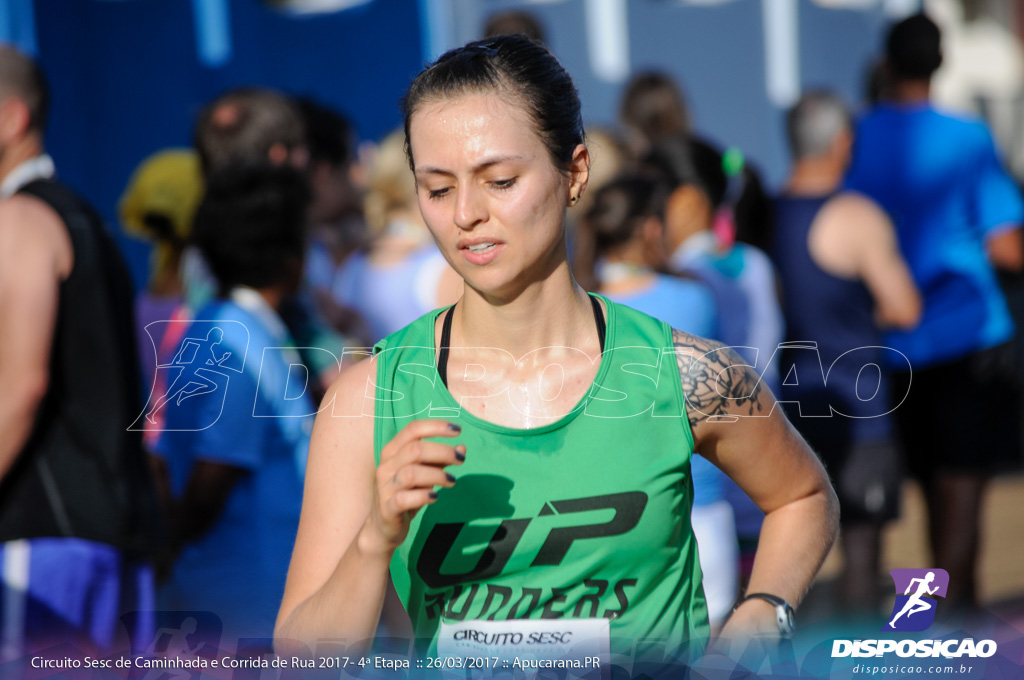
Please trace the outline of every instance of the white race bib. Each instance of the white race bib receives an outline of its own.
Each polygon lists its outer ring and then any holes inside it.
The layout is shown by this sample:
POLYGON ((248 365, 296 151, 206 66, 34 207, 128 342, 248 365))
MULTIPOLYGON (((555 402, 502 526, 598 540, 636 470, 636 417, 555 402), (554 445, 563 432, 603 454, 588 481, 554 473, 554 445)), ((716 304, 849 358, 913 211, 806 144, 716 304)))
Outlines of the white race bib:
POLYGON ((498 668, 532 670, 548 667, 547 662, 553 662, 569 671, 567 677, 603 677, 609 660, 610 621, 603 618, 589 618, 583 619, 561 618, 536 620, 522 619, 502 621, 473 620, 450 623, 442 620, 438 635, 437 652, 439 657, 451 659, 479 658, 498 659, 498 668))

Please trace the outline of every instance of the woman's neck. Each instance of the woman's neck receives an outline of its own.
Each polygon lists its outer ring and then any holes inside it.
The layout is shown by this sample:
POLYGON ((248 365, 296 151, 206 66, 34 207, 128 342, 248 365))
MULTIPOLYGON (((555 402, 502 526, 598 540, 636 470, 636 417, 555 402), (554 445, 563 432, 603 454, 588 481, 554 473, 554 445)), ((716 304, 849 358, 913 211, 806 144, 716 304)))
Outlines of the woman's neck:
POLYGON ((502 349, 518 357, 546 347, 573 347, 586 351, 600 352, 592 305, 587 294, 572 278, 567 264, 563 263, 549 277, 533 284, 511 298, 499 300, 488 298, 468 286, 456 309, 453 321, 453 345, 469 347, 490 347, 502 349))

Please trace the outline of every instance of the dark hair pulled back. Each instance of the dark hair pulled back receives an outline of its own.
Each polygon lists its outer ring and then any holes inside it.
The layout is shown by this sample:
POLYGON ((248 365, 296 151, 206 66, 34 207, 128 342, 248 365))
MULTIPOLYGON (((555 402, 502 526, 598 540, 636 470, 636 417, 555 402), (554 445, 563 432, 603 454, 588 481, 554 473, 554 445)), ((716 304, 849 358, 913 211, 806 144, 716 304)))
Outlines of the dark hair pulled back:
POLYGON ((728 183, 728 179, 722 167, 722 158, 720 153, 705 142, 685 135, 674 135, 658 142, 642 163, 644 170, 655 173, 674 190, 683 186, 693 186, 703 193, 714 208, 720 207, 725 199, 728 183))
POLYGON ((579 284, 588 290, 598 290, 600 282, 597 277, 597 262, 615 248, 629 241, 649 217, 663 219, 666 199, 670 188, 659 178, 650 173, 633 173, 619 176, 597 190, 590 208, 580 223, 577 233, 573 259, 573 274, 579 284))
POLYGON ((289 277, 300 274, 306 241, 305 236, 306 212, 311 197, 305 174, 291 166, 260 163, 233 163, 212 173, 207 182, 204 196, 196 212, 191 240, 200 250, 220 285, 220 294, 225 297, 233 286, 242 285, 254 288, 263 288, 289 282, 289 277))
POLYGON ((669 193, 665 184, 650 174, 637 173, 621 176, 599 189, 582 225, 593 237, 597 256, 603 256, 611 249, 629 241, 646 219, 653 217, 661 218, 664 212, 665 202, 669 193))
POLYGON ((424 103, 454 99, 471 93, 496 92, 517 97, 532 119, 534 126, 556 167, 568 172, 575 148, 585 140, 579 96, 570 76, 548 50, 521 35, 512 35, 472 42, 444 54, 415 78, 402 102, 407 153, 411 168, 415 167, 410 142, 410 123, 412 116, 424 103))

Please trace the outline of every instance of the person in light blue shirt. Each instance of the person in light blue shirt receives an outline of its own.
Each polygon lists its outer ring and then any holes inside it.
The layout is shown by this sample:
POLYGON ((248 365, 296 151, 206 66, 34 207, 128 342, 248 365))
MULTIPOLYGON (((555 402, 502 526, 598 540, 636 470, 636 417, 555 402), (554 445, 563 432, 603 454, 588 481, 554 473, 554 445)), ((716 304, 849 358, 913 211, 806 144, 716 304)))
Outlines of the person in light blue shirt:
MULTIPOLYGON (((718 318, 714 295, 702 281, 658 273, 657 269, 664 265, 664 228, 660 217, 668 194, 667 188, 654 178, 641 175, 624 175, 599 189, 581 224, 579 239, 592 239, 592 246, 584 249, 597 255, 594 272, 600 294, 657 318, 675 328, 706 337, 718 337, 718 318)), ((691 523, 697 539, 710 624, 720 626, 730 612, 737 596, 739 565, 739 552, 733 510, 725 495, 731 480, 703 456, 696 455, 691 458, 691 472, 694 495, 691 523)))
POLYGON ((221 619, 226 637, 271 637, 299 518, 305 462, 315 408, 306 389, 308 377, 277 309, 300 281, 304 234, 304 212, 308 195, 304 179, 291 168, 265 166, 233 167, 213 176, 196 217, 194 240, 222 286, 220 297, 201 308, 181 341, 173 362, 159 368, 182 376, 169 375, 166 384, 174 386, 174 394, 153 395, 151 411, 163 410, 163 429, 156 446, 165 463, 169 493, 172 498, 169 579, 160 592, 161 607, 185 611, 211 611, 221 619))
MULTIPOLYGON (((705 142, 686 135, 670 135, 659 140, 642 163, 669 185, 671 190, 664 213, 669 271, 697 277, 712 290, 718 312, 718 340, 733 347, 760 375, 761 383, 777 394, 780 381, 776 352, 784 337, 784 324, 778 300, 775 273, 768 256, 756 247, 743 243, 730 243, 716 235, 715 222, 733 220, 729 206, 729 179, 724 169, 722 154, 705 142)), ((745 576, 751 574, 764 514, 735 484, 727 480, 726 495, 732 505, 740 538, 742 571, 745 576)))
POLYGON ((1024 203, 1014 182, 1002 166, 989 131, 981 121, 940 111, 929 103, 931 77, 942 61, 940 29, 921 13, 896 24, 887 38, 887 98, 860 119, 846 186, 877 201, 892 217, 901 249, 924 300, 921 324, 908 330, 890 329, 882 342, 904 354, 912 369, 893 372, 893 401, 910 472, 925 484, 934 565, 950 572, 949 602, 966 607, 975 604, 980 507, 991 472, 1019 458, 1018 395, 1012 380, 1014 326, 995 275, 995 267, 1019 271, 1024 263, 1020 226, 1024 216, 1024 203))

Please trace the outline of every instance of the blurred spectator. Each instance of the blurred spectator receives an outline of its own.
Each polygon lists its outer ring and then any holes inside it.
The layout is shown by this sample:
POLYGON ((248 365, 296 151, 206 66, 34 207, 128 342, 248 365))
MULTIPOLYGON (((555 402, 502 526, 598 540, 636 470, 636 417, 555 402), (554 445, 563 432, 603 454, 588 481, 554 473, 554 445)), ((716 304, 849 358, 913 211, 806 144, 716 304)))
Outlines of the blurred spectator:
POLYGON ((781 368, 790 378, 780 386, 779 398, 792 422, 826 464, 841 504, 843 567, 841 578, 841 599, 844 609, 870 612, 877 608, 881 528, 898 516, 902 471, 894 440, 887 372, 862 372, 864 365, 880 367, 885 364, 876 318, 888 327, 911 328, 919 322, 921 309, 920 295, 900 254, 891 221, 873 201, 858 193, 840 191, 852 144, 851 115, 838 95, 818 90, 803 95, 787 116, 788 140, 794 163, 785 192, 776 202, 774 261, 781 280, 788 345, 782 356, 781 368), (856 352, 854 361, 838 361, 847 352, 856 352))
POLYGON ((666 205, 665 224, 670 269, 675 272, 692 272, 707 282, 716 293, 720 318, 720 340, 740 348, 739 352, 752 363, 772 390, 778 386, 777 368, 771 360, 783 334, 782 316, 776 295, 775 273, 767 255, 755 247, 741 243, 721 243, 712 229, 728 190, 728 179, 723 169, 721 155, 706 143, 681 135, 660 141, 645 161, 645 166, 660 174, 673 188, 666 205))
MULTIPOLYGON (((663 321, 674 328, 703 337, 715 337, 717 322, 714 299, 707 287, 697 281, 657 273, 655 269, 664 265, 664 232, 662 218, 667 191, 656 179, 639 175, 626 175, 607 184, 595 194, 590 208, 581 225, 581 237, 594 241, 599 292, 613 300, 632 307, 663 321)), ((738 592, 739 556, 733 511, 725 496, 725 475, 702 456, 691 457, 691 471, 694 494, 691 521, 697 541, 710 622, 716 628, 722 624, 734 606, 738 592)))
POLYGON ((236 163, 261 162, 269 161, 276 164, 288 164, 301 169, 307 168, 309 156, 303 119, 294 102, 280 93, 261 88, 239 88, 225 93, 209 104, 200 112, 194 131, 194 144, 199 154, 204 175, 209 175, 212 171, 236 163))
MULTIPOLYGON (((643 164, 665 178, 672 190, 665 208, 665 231, 671 271, 695 276, 711 287, 719 314, 718 340, 732 347, 755 368, 768 388, 777 393, 779 381, 775 352, 783 338, 783 321, 776 294, 775 274, 767 255, 755 247, 741 243, 723 243, 716 237, 713 226, 728 192, 728 183, 720 154, 707 144, 682 135, 660 140, 643 164)), ((751 571, 763 514, 730 479, 726 481, 726 495, 733 507, 741 549, 741 581, 751 571)))
POLYGON ((595 255, 593 251, 593 238, 579 238, 579 222, 582 216, 588 215, 594 198, 604 186, 622 174, 627 165, 628 153, 621 142, 612 131, 600 128, 591 128, 586 130, 586 143, 591 159, 590 172, 586 191, 579 194, 577 202, 569 213, 568 234, 568 246, 574 277, 581 286, 588 290, 595 290, 597 286, 594 269, 595 255))
POLYGON ((697 280, 658 274, 664 267, 665 240, 662 216, 668 191, 658 180, 650 176, 635 174, 620 176, 598 191, 581 225, 581 236, 593 240, 596 257, 592 265, 595 269, 599 292, 654 316, 685 332, 712 338, 717 334, 717 312, 711 290, 697 280), (661 312, 646 311, 645 307, 661 312))
MULTIPOLYGON (((308 165, 308 154, 302 117, 294 103, 282 94, 269 90, 254 88, 239 88, 225 93, 205 106, 198 116, 193 133, 193 140, 204 177, 214 171, 236 163, 264 163, 287 164, 305 170, 308 165)), ((217 284, 205 263, 194 249, 187 249, 182 260, 182 275, 185 298, 190 308, 197 309, 216 294, 217 284)))
POLYGON ((925 0, 924 9, 941 28, 943 42, 943 63, 932 79, 932 101, 942 108, 979 115, 986 120, 1001 151, 1005 152, 1004 162, 1009 172, 1019 179, 1024 178, 1024 56, 1024 46, 1005 13, 1016 3, 1020 14, 1020 4, 1006 0, 1003 12, 998 11, 999 2, 965 2, 961 0, 925 0))
POLYGON ((339 260, 360 244, 363 237, 364 225, 362 217, 362 191, 354 179, 355 135, 348 121, 335 111, 309 98, 301 98, 297 103, 304 121, 309 162, 309 175, 313 198, 309 214, 309 221, 314 234, 330 242, 333 247, 341 251, 339 260))
POLYGON ((355 308, 369 325, 372 340, 377 341, 433 309, 454 303, 462 295, 463 283, 441 254, 420 215, 414 179, 404 149, 404 133, 400 130, 388 136, 381 144, 372 160, 365 203, 365 214, 372 236, 368 247, 352 255, 338 271, 333 284, 335 298, 339 303, 355 308))
MULTIPOLYGON (((153 384, 154 368, 166 355, 168 348, 163 346, 165 333, 171 325, 151 323, 176 318, 183 303, 182 286, 180 272, 182 256, 192 228, 192 220, 203 191, 198 157, 194 151, 173 149, 155 153, 143 161, 133 174, 118 206, 120 217, 126 232, 153 242, 154 246, 149 283, 136 301, 137 340, 140 352, 143 387, 148 391, 153 384)), ((176 345, 178 338, 168 338, 169 345, 176 345)))
MULTIPOLYGON (((619 117, 627 136, 627 145, 636 159, 643 159, 663 140, 693 135, 693 121, 683 93, 672 77, 656 71, 636 73, 627 85, 620 104, 619 117)), ((730 213, 726 219, 716 220, 714 227, 721 241, 730 245, 735 239, 764 250, 770 244, 770 204, 758 172, 738 149, 730 149, 723 160, 727 183, 717 207, 730 213)), ((695 137, 700 145, 713 146, 695 137)))
MULTIPOLYGON (((236 163, 269 163, 295 167, 307 173, 309 169, 309 153, 302 113, 294 102, 280 93, 259 88, 246 88, 228 91, 206 106, 198 118, 194 135, 195 143, 206 175, 236 163)), ((284 302, 280 311, 300 351, 301 357, 315 379, 314 391, 322 395, 337 375, 345 341, 318 314, 311 299, 300 296, 292 296, 284 302)), ((191 308, 196 309, 214 294, 216 283, 199 258, 185 256, 184 273, 187 300, 191 308)))
POLYGON ((887 100, 869 111, 858 124, 847 186, 873 198, 893 217, 899 244, 925 300, 921 324, 910 330, 891 330, 884 343, 907 356, 914 372, 906 370, 893 373, 893 398, 908 397, 896 411, 910 472, 924 484, 934 565, 950 572, 947 601, 967 607, 977 602, 976 566, 982 501, 991 472, 1018 458, 1017 393, 1012 377, 1014 327, 992 266, 1020 271, 1024 257, 1020 228, 1024 207, 1017 188, 1002 166, 989 131, 980 121, 944 114, 929 103, 931 77, 942 62, 939 29, 928 17, 918 14, 893 26, 886 41, 887 100))
POLYGON ((171 539, 165 560, 171 567, 169 581, 160 592, 162 607, 174 610, 209 610, 220 616, 227 634, 270 638, 283 589, 289 556, 298 524, 305 462, 315 407, 305 391, 295 396, 288 383, 298 359, 290 336, 278 313, 283 301, 293 294, 301 281, 308 188, 303 176, 293 168, 264 163, 231 166, 212 174, 195 218, 193 239, 219 281, 219 297, 199 310, 173 361, 180 373, 151 411, 166 411, 166 425, 157 443, 157 453, 164 458, 172 498, 171 539))
POLYGON ((683 94, 673 78, 660 72, 648 71, 635 74, 626 86, 620 105, 619 119, 627 135, 628 145, 636 158, 643 158, 660 140, 673 136, 690 134, 692 127, 692 119, 683 94))
POLYGON ((541 45, 546 45, 546 34, 539 20, 531 13, 520 10, 507 10, 494 13, 488 19, 484 27, 484 38, 490 38, 503 35, 522 35, 541 45))
POLYGON ((363 190, 356 182, 357 169, 354 156, 355 136, 349 123, 337 113, 308 98, 297 101, 305 122, 310 162, 309 173, 313 199, 310 211, 310 231, 306 262, 306 280, 309 294, 320 316, 333 328, 347 338, 363 345, 372 344, 366 323, 352 308, 339 304, 332 298, 331 289, 334 273, 354 251, 364 244, 366 237, 366 225, 362 212, 363 190))
MULTIPOLYGON (((153 611, 152 569, 148 561, 155 537, 156 504, 152 481, 138 432, 126 429, 141 413, 132 309, 132 284, 112 238, 91 206, 54 179, 54 164, 42 146, 48 106, 48 91, 38 65, 9 46, 0 47, 0 395, 0 559, 4 564, 0 594, 5 646, 0 655, 4 661, 59 643, 73 643, 83 651, 111 649, 120 628, 119 616, 126 611, 153 611)), ((135 635, 152 635, 152 618, 140 615, 135 635)))

